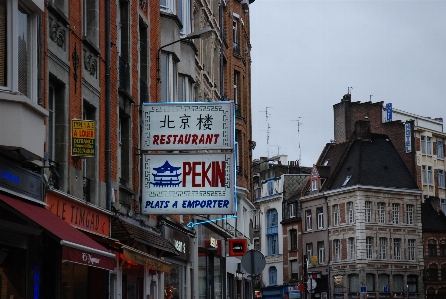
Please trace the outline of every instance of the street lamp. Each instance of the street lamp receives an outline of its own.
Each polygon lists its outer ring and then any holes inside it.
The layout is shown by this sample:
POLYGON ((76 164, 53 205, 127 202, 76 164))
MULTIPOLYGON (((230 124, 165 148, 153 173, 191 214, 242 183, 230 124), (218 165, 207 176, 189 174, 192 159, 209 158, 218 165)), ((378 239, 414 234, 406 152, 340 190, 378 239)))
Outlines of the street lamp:
POLYGON ((199 38, 204 37, 208 37, 212 34, 213 30, 212 28, 208 26, 190 33, 184 37, 177 40, 169 43, 160 47, 157 52, 157 70, 156 95, 156 99, 158 102, 158 96, 159 82, 161 82, 160 73, 160 56, 161 50, 173 44, 180 42, 184 40, 190 40, 199 38))

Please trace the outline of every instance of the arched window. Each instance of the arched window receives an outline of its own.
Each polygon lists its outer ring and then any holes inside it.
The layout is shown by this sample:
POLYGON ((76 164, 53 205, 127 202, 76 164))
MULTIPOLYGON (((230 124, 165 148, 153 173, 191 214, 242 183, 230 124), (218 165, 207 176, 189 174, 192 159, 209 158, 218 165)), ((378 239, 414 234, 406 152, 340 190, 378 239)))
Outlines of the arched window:
POLYGON ((276 209, 271 209, 266 212, 267 222, 267 237, 268 251, 268 255, 276 255, 279 253, 278 246, 278 214, 276 209))
POLYGON ((270 267, 269 270, 269 284, 270 286, 277 285, 277 271, 276 267, 270 267))

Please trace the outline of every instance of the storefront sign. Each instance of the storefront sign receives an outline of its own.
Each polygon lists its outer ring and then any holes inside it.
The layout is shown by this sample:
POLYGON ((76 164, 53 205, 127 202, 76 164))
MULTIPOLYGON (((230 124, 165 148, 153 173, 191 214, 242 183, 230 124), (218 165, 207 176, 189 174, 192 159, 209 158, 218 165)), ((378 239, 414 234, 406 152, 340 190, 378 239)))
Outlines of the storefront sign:
POLYGON ((247 250, 247 240, 245 239, 229 239, 229 256, 243 256, 247 250))
POLYGON ((172 228, 168 228, 166 238, 170 240, 179 254, 179 258, 186 260, 187 260, 190 252, 190 237, 172 228))
POLYGON ((142 107, 144 124, 142 138, 142 150, 186 150, 209 149, 233 149, 234 139, 234 121, 233 102, 225 101, 208 103, 204 102, 184 103, 144 103, 142 107))
POLYGON ((0 159, 0 187, 13 191, 17 193, 22 194, 31 198, 39 201, 43 201, 42 194, 42 177, 38 174, 27 170, 19 166, 7 162, 7 161, 0 159))
POLYGON ((110 216, 107 214, 88 206, 82 204, 52 192, 48 192, 47 197, 48 210, 49 210, 63 220, 76 227, 86 230, 108 237, 110 236, 110 216))
POLYGON ((95 122, 90 120, 72 120, 72 147, 71 145, 72 151, 72 156, 95 157, 95 122))
POLYGON ((73 262, 86 265, 109 270, 114 270, 114 260, 112 257, 108 257, 87 251, 65 246, 62 246, 62 259, 73 262))
POLYGON ((405 126, 405 143, 406 153, 410 153, 411 151, 412 146, 411 145, 411 125, 410 123, 406 123, 405 126))
POLYGON ((170 268, 169 264, 157 259, 149 257, 147 254, 139 253, 138 252, 129 250, 130 249, 123 248, 123 251, 125 259, 136 263, 140 265, 147 266, 153 269, 158 270, 164 272, 169 272, 170 268))
POLYGON ((234 171, 233 154, 220 153, 206 154, 194 154, 149 155, 143 155, 143 167, 142 210, 143 214, 188 214, 201 215, 205 214, 226 215, 234 213, 234 171))

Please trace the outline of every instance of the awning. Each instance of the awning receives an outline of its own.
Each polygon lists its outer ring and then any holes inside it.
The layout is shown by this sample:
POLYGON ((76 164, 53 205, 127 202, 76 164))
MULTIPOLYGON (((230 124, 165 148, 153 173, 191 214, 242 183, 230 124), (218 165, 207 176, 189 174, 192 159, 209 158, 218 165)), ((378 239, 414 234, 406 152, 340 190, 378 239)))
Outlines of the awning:
POLYGON ((59 238, 62 246, 62 259, 73 262, 104 269, 113 270, 115 262, 115 255, 110 252, 104 247, 52 213, 43 207, 4 195, 0 193, 0 200, 19 212, 54 235, 59 238))
POLYGON ((150 268, 164 272, 169 272, 170 270, 170 263, 167 262, 160 259, 138 250, 128 246, 124 245, 125 246, 122 246, 124 256, 126 260, 129 260, 143 266, 149 266, 150 268))

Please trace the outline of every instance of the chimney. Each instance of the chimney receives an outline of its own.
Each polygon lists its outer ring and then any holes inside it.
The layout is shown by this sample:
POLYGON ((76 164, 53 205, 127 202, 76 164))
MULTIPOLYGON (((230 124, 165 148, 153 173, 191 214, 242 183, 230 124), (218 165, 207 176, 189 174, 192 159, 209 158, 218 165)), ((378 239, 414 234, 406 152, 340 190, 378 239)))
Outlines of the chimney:
POLYGON ((355 131, 356 139, 362 139, 369 140, 371 139, 371 135, 370 122, 369 120, 359 120, 355 122, 355 131))
POLYGON ((345 94, 342 99, 341 101, 344 102, 351 102, 351 94, 345 94))

